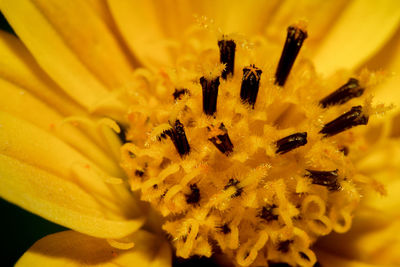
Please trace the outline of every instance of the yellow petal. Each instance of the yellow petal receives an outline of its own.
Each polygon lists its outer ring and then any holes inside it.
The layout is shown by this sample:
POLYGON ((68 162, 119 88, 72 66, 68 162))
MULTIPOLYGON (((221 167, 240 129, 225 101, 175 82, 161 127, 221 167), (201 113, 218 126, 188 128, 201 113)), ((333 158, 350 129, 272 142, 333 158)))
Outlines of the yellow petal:
POLYGON ((171 64, 171 60, 168 49, 162 41, 166 39, 166 36, 162 30, 161 26, 163 21, 158 19, 155 12, 155 8, 151 1, 143 1, 139 2, 133 1, 129 1, 109 0, 108 3, 114 19, 124 39, 128 46, 139 59, 148 66, 151 67, 171 64))
MULTIPOLYGON (((388 76, 386 81, 375 88, 374 89, 374 100, 380 102, 389 104, 392 103, 396 105, 395 110, 388 113, 389 116, 392 116, 400 111, 400 90, 397 89, 400 87, 400 27, 397 32, 393 38, 383 47, 379 53, 375 55, 372 59, 367 62, 366 65, 369 69, 378 70, 382 69, 388 76)), ((399 125, 396 126, 399 128, 399 125)))
POLYGON ((27 122, 0 111, 0 123, 1 127, 0 136, 0 153, 12 157, 49 172, 69 181, 74 181, 104 204, 111 205, 109 211, 115 213, 115 215, 128 214, 135 214, 137 209, 132 208, 136 203, 124 185, 112 185, 106 182, 110 178, 110 174, 104 172, 91 161, 62 141, 54 136, 46 132, 27 122))
POLYGON ((0 136, 0 153, 16 158, 20 160, 44 169, 62 177, 71 177, 71 166, 77 163, 83 164, 87 164, 92 167, 97 167, 93 163, 59 139, 27 122, 16 118, 4 112, 0 112, 0 123, 1 127, 0 136))
POLYGON ((29 92, 17 87, 10 83, 5 81, 0 78, 0 110, 4 111, 29 122, 39 127, 45 131, 56 136, 78 150, 82 154, 87 156, 95 162, 98 166, 111 175, 116 176, 122 175, 122 173, 115 161, 110 158, 101 150, 87 137, 69 124, 61 124, 63 117, 58 114, 51 108, 34 97, 29 92))
POLYGON ((102 207, 88 194, 81 189, 76 185, 42 170, 36 168, 4 155, 0 155, 0 196, 9 201, 44 218, 74 230, 90 235, 103 238, 121 238, 135 232, 143 223, 143 219, 117 220, 110 220, 104 217, 102 207))
POLYGON ((38 12, 42 12, 52 25, 78 57, 88 68, 92 72, 106 85, 110 88, 118 88, 124 85, 129 81, 132 70, 132 67, 128 61, 113 34, 102 19, 95 12, 91 5, 85 1, 74 0, 68 1, 68 5, 64 2, 56 0, 38 0, 34 1, 38 8, 38 12))
POLYGON ((361 261, 353 260, 351 260, 344 258, 336 256, 336 255, 321 251, 317 251, 317 255, 318 261, 321 265, 321 266, 328 267, 339 267, 337 266, 344 267, 382 267, 385 265, 377 265, 365 263, 361 261))
POLYGON ((104 240, 95 238, 71 231, 67 231, 61 232, 47 236, 36 242, 19 260, 15 266, 19 267, 27 266, 31 267, 52 266, 56 267, 61 266, 117 266, 166 267, 171 266, 171 250, 167 243, 154 235, 140 230, 133 235, 134 248, 129 250, 119 250, 112 247, 104 240))
POLYGON ((14 36, 0 30, 0 54, 2 59, 0 62, 0 76, 5 79, 16 84, 25 89, 28 90, 47 103, 54 106, 62 114, 67 115, 76 114, 74 115, 84 114, 84 109, 66 95, 41 69, 33 57, 23 45, 21 41, 14 36))
POLYGON ((336 24, 328 34, 320 46, 314 57, 314 62, 318 71, 326 74, 330 74, 337 69, 344 68, 352 70, 358 67, 380 49, 391 37, 397 29, 400 19, 400 11, 397 0, 385 0, 378 3, 373 1, 355 0, 346 9, 336 22, 336 24))
POLYGON ((184 36, 185 30, 196 22, 196 16, 207 16, 209 20, 214 22, 215 28, 220 28, 225 33, 244 33, 248 34, 258 32, 263 28, 267 16, 277 5, 280 1, 265 1, 253 0, 244 2, 238 1, 212 1, 208 0, 202 1, 188 1, 184 0, 162 1, 153 2, 149 1, 140 1, 142 2, 128 1, 108 0, 110 10, 124 39, 133 53, 147 66, 154 69, 173 63, 171 50, 167 46, 168 41, 175 40, 181 40, 184 36))
MULTIPOLYGON (((40 11, 36 5, 29 0, 14 1, 10 0, 0 0, 0 6, 1 10, 16 32, 19 37, 33 55, 39 64, 47 73, 66 93, 83 106, 90 110, 98 103, 108 95, 108 91, 82 62, 79 58, 58 33, 54 27, 40 11)), ((81 46, 86 47, 86 44, 81 46)))
POLYGON ((346 0, 327 1, 302 0, 304 1, 279 1, 277 6, 269 16, 265 16, 261 18, 264 23, 264 28, 266 27, 268 37, 280 43, 286 34, 286 28, 290 25, 300 20, 306 20, 307 24, 308 38, 306 42, 307 47, 314 46, 318 46, 321 39, 325 36, 327 32, 335 23, 335 21, 350 1, 346 0))

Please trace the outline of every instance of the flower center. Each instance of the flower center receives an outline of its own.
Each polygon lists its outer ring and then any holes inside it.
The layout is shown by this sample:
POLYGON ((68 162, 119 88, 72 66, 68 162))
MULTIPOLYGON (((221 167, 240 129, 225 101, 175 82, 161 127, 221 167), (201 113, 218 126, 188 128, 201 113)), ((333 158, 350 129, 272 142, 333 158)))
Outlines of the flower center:
POLYGON ((340 76, 330 80, 342 85, 336 90, 316 74, 309 62, 303 59, 294 64, 307 33, 303 26, 290 26, 278 65, 263 59, 276 52, 276 46, 255 39, 253 47, 249 47, 245 42, 224 36, 210 48, 185 47, 175 69, 150 78, 143 78, 145 90, 134 99, 128 115, 131 125, 126 138, 130 141, 123 146, 122 165, 127 172, 132 190, 140 190, 142 199, 151 203, 166 218, 163 227, 175 245, 177 256, 187 258, 193 255, 211 256, 213 251, 220 251, 237 264, 244 266, 281 262, 296 266, 312 266, 317 260, 310 246, 321 236, 329 234, 333 230, 340 233, 349 230, 353 212, 359 200, 358 188, 364 186, 354 165, 359 150, 363 148, 362 127, 354 127, 367 124, 372 107, 362 94, 371 83, 371 75, 365 73, 344 83, 340 76))

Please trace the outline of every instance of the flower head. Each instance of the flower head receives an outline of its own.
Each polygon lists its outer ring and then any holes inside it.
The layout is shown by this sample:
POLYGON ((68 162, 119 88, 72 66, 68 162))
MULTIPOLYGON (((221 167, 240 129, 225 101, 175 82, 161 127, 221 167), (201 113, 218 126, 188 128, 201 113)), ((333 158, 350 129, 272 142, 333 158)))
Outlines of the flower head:
MULTIPOLYGON (((138 228, 166 234, 178 257, 222 255, 231 263, 242 266, 272 265, 276 263, 309 266, 330 257, 318 251, 316 241, 332 232, 342 233, 348 231, 354 222, 356 231, 362 225, 355 215, 378 203, 362 196, 386 192, 383 184, 392 180, 379 179, 383 166, 389 166, 391 171, 398 171, 395 162, 381 158, 399 148, 397 143, 388 137, 396 136, 396 127, 392 127, 390 117, 382 123, 378 119, 393 107, 376 102, 372 96, 383 80, 384 73, 365 70, 332 73, 338 67, 359 68, 396 30, 400 16, 389 1, 373 9, 360 2, 297 3, 219 2, 191 6, 188 2, 150 4, 131 1, 72 1, 67 4, 57 1, 5 1, 0 1, 0 7, 21 40, 1 32, 0 51, 4 51, 7 63, 0 65, 3 100, 0 115, 1 129, 1 197, 80 233, 71 231, 50 236, 38 242, 21 258, 19 265, 29 265, 33 260, 53 265, 65 262, 49 247, 69 239, 63 247, 67 261, 88 263, 113 262, 123 265, 154 260, 161 265, 170 265, 171 251, 166 241, 138 228), (364 27, 372 27, 378 19, 383 27, 373 39, 356 30, 358 12, 367 16, 364 27), (346 36, 350 30, 364 46, 353 45, 346 36), (293 24, 301 15, 309 19, 309 30, 303 22, 293 24), (208 16, 199 16, 193 25, 193 9, 208 16), (340 12, 339 24, 329 28, 340 12), (85 254, 74 250, 76 246, 84 248, 85 254), (291 16, 294 4, 300 11, 291 16), (139 201, 138 197, 151 204, 151 208, 139 201), (28 25, 38 25, 33 32, 28 25), (156 218, 154 211, 158 211, 162 218, 156 218)), ((385 258, 375 256, 381 245, 360 258, 373 262, 396 263, 397 258, 385 247, 385 258)), ((397 229, 395 223, 386 231, 397 229)), ((349 251, 356 245, 349 242, 349 251)))

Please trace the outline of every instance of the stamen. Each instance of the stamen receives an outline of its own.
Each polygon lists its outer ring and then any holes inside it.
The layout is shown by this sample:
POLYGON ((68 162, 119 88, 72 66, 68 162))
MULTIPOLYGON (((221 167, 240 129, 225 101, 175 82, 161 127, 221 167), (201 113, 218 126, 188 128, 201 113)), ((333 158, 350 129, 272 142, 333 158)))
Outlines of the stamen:
POLYGON ((224 234, 228 234, 232 231, 231 230, 228 224, 226 222, 224 225, 216 227, 224 234))
POLYGON ((276 142, 278 148, 276 151, 276 153, 283 154, 284 154, 296 148, 304 145, 307 144, 307 132, 303 132, 301 133, 297 133, 293 134, 281 139, 276 142))
POLYGON ((259 217, 269 222, 273 220, 278 220, 278 215, 273 214, 273 209, 277 208, 278 207, 274 204, 270 205, 267 205, 263 207, 259 215, 259 217))
POLYGON ((200 81, 202 87, 203 97, 203 112, 207 115, 211 116, 212 115, 216 112, 217 99, 218 95, 218 90, 220 82, 218 77, 212 80, 208 80, 207 78, 201 76, 200 81))
POLYGON ((338 181, 337 182, 338 174, 337 175, 338 170, 337 169, 332 171, 321 171, 311 170, 305 169, 310 173, 306 175, 312 179, 312 183, 315 184, 325 186, 331 191, 336 191, 340 189, 341 187, 338 181))
POLYGON ((138 169, 136 170, 135 171, 135 176, 139 177, 143 177, 144 175, 144 171, 138 169))
POLYGON ((342 146, 344 147, 340 148, 339 152, 340 151, 345 155, 343 156, 347 156, 349 153, 349 148, 346 146, 342 146))
POLYGON ((173 94, 174 100, 181 100, 185 94, 191 95, 190 94, 190 93, 188 89, 184 88, 182 89, 175 89, 174 93, 173 94))
POLYGON ((320 104, 325 108, 332 105, 339 105, 343 104, 347 102, 353 98, 358 97, 362 95, 365 89, 361 87, 360 87, 358 79, 350 78, 347 83, 342 86, 338 89, 320 101, 320 104))
POLYGON ((188 142, 186 136, 183 125, 179 120, 176 120, 174 126, 170 129, 166 131, 165 130, 165 134, 169 136, 174 144, 179 154, 182 156, 189 154, 190 150, 190 147, 188 142))
POLYGON ((232 186, 236 188, 236 192, 235 193, 231 195, 231 198, 237 197, 241 195, 243 191, 243 188, 238 186, 239 182, 238 180, 231 178, 228 183, 224 188, 224 190, 226 190, 230 187, 232 186))
POLYGON ((234 73, 234 69, 235 51, 236 45, 234 41, 232 40, 221 40, 217 42, 220 50, 220 62, 224 64, 225 64, 225 68, 222 73, 222 78, 226 80, 228 75, 233 75, 234 73))
POLYGON ((275 76, 275 84, 282 86, 284 85, 292 67, 297 56, 304 41, 307 37, 307 32, 299 27, 295 26, 289 26, 287 30, 288 31, 286 41, 282 53, 277 69, 275 76))
POLYGON ((261 75, 262 74, 262 70, 258 68, 253 64, 248 67, 243 68, 243 75, 240 95, 241 99, 245 102, 249 103, 254 108, 259 88, 259 84, 261 75))
POLYGON ((233 152, 233 145, 229 137, 228 132, 223 123, 222 122, 217 130, 215 127, 211 127, 213 128, 208 127, 209 132, 210 130, 209 136, 211 136, 208 140, 212 142, 221 152, 228 156, 233 152))
POLYGON ((319 133, 325 134, 324 135, 324 137, 328 137, 333 136, 339 133, 356 126, 361 125, 366 125, 368 122, 369 117, 366 115, 362 113, 362 106, 356 106, 351 108, 351 110, 328 123, 327 123, 319 133))
POLYGON ((190 187, 191 193, 186 195, 186 202, 189 204, 195 204, 199 202, 200 198, 200 191, 196 184, 191 184, 190 187))
POLYGON ((287 253, 289 250, 289 245, 293 243, 295 241, 291 240, 287 240, 279 242, 277 249, 277 250, 282 252, 283 253, 287 253))

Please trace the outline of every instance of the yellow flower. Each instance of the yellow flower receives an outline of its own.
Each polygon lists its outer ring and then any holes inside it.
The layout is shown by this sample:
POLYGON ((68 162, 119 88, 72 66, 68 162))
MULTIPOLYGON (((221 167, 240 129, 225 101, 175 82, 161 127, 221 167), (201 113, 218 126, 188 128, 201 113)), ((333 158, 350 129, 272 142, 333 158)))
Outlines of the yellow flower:
MULTIPOLYGON (((211 255, 212 245, 219 248, 231 262, 244 266, 276 262, 309 265, 318 260, 324 266, 368 266, 372 264, 399 264, 400 241, 395 235, 400 228, 397 208, 399 201, 399 116, 394 110, 381 121, 376 114, 387 110, 384 106, 371 103, 370 94, 387 103, 399 103, 398 76, 379 85, 382 74, 360 69, 365 66, 393 71, 400 69, 399 30, 400 12, 395 1, 383 1, 378 4, 364 1, 269 1, 201 1, 160 1, 155 4, 145 1, 12 1, 0 0, 0 8, 20 39, 6 33, 0 32, 0 49, 2 56, 0 67, 0 197, 72 230, 48 236, 37 242, 20 260, 17 265, 100 265, 105 264, 167 266, 171 264, 171 249, 161 233, 161 224, 168 233, 178 256, 211 255), (308 36, 289 77, 282 71, 274 77, 287 26, 303 18, 308 19, 308 36), (318 101, 346 82, 350 75, 357 76, 346 85, 366 92, 357 91, 355 99, 318 101), (236 43, 235 74, 217 81, 219 73, 230 68, 229 56, 219 65, 218 40, 221 51, 236 43), (126 137, 131 142, 124 145, 120 154, 121 140, 113 133, 121 131, 120 126, 129 126, 126 137), (221 92, 217 108, 208 102, 219 83, 221 92), (350 123, 347 119, 331 127, 327 124, 344 113, 355 120, 350 123), (309 248, 320 237, 334 231, 341 233, 349 230, 353 220, 353 227, 347 234, 338 235, 330 234, 309 248), (153 209, 138 201, 139 197, 152 203, 153 209), (166 220, 157 217, 153 210, 159 210, 166 220), (172 98, 173 89, 178 89, 176 100, 172 98), (201 100, 205 90, 211 95, 201 100), (349 128, 368 123, 368 127, 349 128), (334 72, 343 68, 348 71, 334 72)), ((291 30, 296 41, 306 32, 303 25, 297 25, 291 30)))

